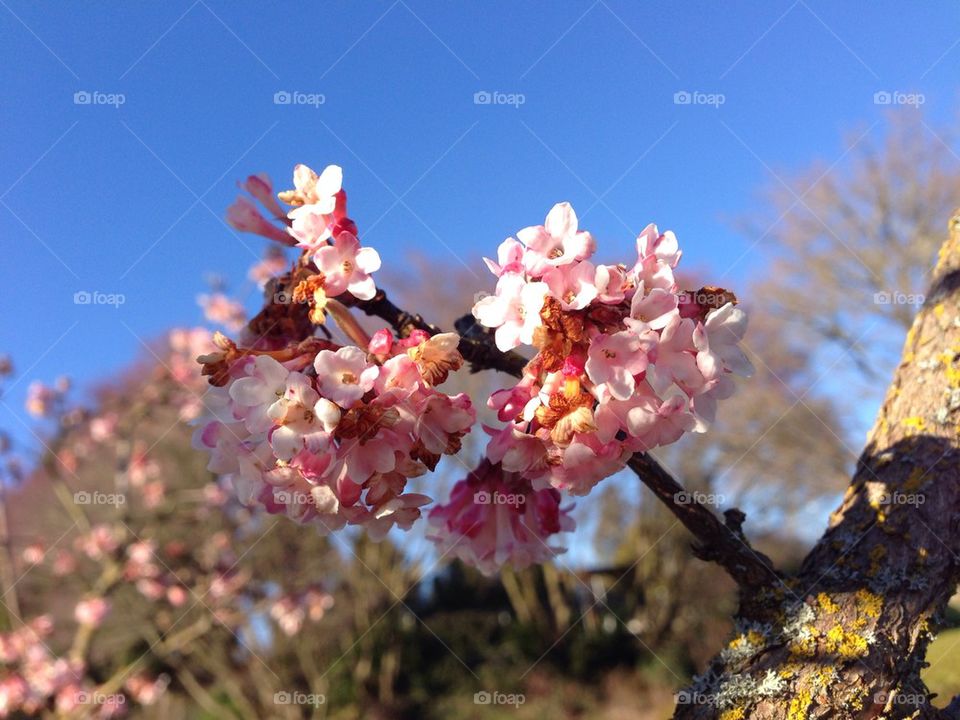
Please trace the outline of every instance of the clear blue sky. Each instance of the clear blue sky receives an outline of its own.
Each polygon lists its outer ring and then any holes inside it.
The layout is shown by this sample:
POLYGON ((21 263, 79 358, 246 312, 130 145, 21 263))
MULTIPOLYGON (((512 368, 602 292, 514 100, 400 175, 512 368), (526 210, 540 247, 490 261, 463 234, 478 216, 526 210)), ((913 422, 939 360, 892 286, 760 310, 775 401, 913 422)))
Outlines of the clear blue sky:
MULTIPOLYGON (((571 200, 610 258, 632 250, 632 236, 650 220, 678 232, 689 264, 710 270, 715 279, 731 287, 763 269, 752 239, 737 236, 725 219, 747 209, 758 185, 817 156, 831 163, 842 155, 842 132, 883 118, 875 91, 923 92, 926 112, 941 121, 955 116, 960 45, 960 3, 771 1, 734 3, 538 2, 380 2, 263 3, 211 0, 120 3, 0 2, 0 126, 3 132, 0 168, 0 286, 4 297, 0 345, 28 375, 2 401, 21 415, 26 380, 69 373, 89 385, 141 354, 141 344, 170 326, 202 322, 196 299, 208 272, 222 273, 238 288, 263 242, 233 233, 219 218, 236 194, 235 180, 265 170, 284 188, 294 163, 343 165, 354 218, 387 264, 402 268, 409 247, 475 269, 481 290, 491 284, 478 259, 521 226, 539 222, 554 201, 571 200), (121 308, 74 305, 75 291, 125 294, 121 308), (724 94, 722 107, 674 104, 679 91, 724 94), (274 104, 275 92, 322 93, 321 107, 274 104), (523 105, 476 105, 473 96, 481 91, 523 94, 523 105), (122 106, 75 104, 75 92, 123 94, 122 106)), ((18 428, 5 408, 3 426, 18 428)))

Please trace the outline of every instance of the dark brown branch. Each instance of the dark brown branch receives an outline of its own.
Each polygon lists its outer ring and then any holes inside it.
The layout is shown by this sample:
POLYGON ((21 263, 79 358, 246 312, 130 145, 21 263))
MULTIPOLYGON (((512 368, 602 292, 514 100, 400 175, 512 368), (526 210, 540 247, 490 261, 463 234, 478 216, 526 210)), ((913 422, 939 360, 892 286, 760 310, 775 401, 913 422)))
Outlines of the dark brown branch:
MULTIPOLYGON (((751 548, 741 529, 745 515, 737 509, 726 510, 724 523, 676 480, 650 454, 638 453, 627 464, 695 537, 694 553, 701 559, 719 563, 743 587, 755 588, 773 582, 779 577, 769 558, 751 548)), ((476 324, 468 314, 456 322, 456 328, 461 336, 459 351, 470 364, 473 372, 491 368, 520 378, 527 359, 514 352, 502 353, 494 344, 492 334, 476 324)), ((343 303, 385 320, 401 338, 417 328, 433 335, 444 331, 440 328, 427 322, 419 315, 408 313, 390 301, 383 290, 379 290, 373 299, 365 301, 350 299, 343 303)))
POLYGON ((641 480, 695 537, 694 553, 699 559, 718 563, 744 588, 754 588, 769 584, 777 580, 779 576, 769 558, 751 548, 743 533, 741 527, 746 515, 737 509, 729 509, 724 513, 725 523, 687 491, 649 453, 637 453, 628 461, 628 465, 641 480))
MULTIPOLYGON (((491 368, 520 378, 527 359, 515 352, 502 352, 496 348, 492 341, 492 337, 476 325, 461 333, 459 351, 471 367, 471 373, 491 368)), ((399 336, 404 337, 417 328, 433 335, 444 332, 441 328, 425 321, 421 315, 409 313, 396 306, 387 296, 383 290, 379 290, 371 300, 358 300, 354 298, 341 298, 345 306, 358 308, 369 315, 378 317, 387 322, 399 336)))

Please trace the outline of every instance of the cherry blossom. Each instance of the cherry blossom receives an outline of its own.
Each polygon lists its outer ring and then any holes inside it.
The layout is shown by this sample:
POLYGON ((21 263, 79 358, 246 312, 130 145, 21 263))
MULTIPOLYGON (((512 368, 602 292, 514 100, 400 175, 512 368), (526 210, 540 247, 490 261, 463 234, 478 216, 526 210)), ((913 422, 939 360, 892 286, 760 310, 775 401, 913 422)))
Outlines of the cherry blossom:
POLYGON ((376 287, 370 275, 381 267, 380 257, 374 248, 360 247, 359 241, 351 232, 343 231, 335 239, 333 245, 325 245, 316 250, 313 255, 314 261, 324 278, 324 289, 328 297, 334 297, 348 291, 358 299, 369 300, 375 295, 376 287))
POLYGON ((270 356, 260 355, 247 365, 247 375, 236 380, 230 387, 230 396, 241 413, 240 417, 250 432, 262 432, 272 427, 271 408, 281 401, 287 390, 287 381, 290 371, 270 356))
POLYGON ((279 275, 287 268, 289 264, 281 248, 275 245, 272 245, 268 247, 262 260, 252 266, 248 272, 248 276, 252 281, 256 282, 259 287, 263 288, 269 280, 279 275))
POLYGON ((75 607, 75 619, 82 625, 87 625, 92 627, 96 627, 100 625, 110 609, 110 604, 107 600, 97 597, 81 600, 75 607))
POLYGON ((508 272, 519 273, 524 271, 523 260, 525 251, 524 247, 520 242, 513 238, 507 238, 498 248, 498 258, 496 262, 488 258, 484 258, 484 262, 493 274, 499 277, 508 272))
POLYGON ((490 576, 506 563, 519 568, 546 561, 566 550, 562 547, 548 544, 554 535, 562 531, 573 531, 575 524, 567 509, 560 506, 560 493, 553 489, 536 490, 518 474, 506 472, 498 465, 485 460, 466 477, 455 485, 447 503, 436 507, 429 514, 430 530, 428 536, 437 543, 439 552, 452 554, 490 576))
MULTIPOLYGON (((545 561, 561 551, 555 536, 574 527, 563 498, 585 496, 599 483, 623 469, 632 454, 671 444, 690 432, 704 432, 715 419, 719 401, 734 393, 733 375, 748 376, 753 369, 741 348, 747 319, 732 293, 718 287, 682 291, 674 274, 682 255, 677 236, 650 223, 635 240, 636 257, 613 264, 594 264, 596 243, 568 202, 550 208, 542 225, 527 226, 499 243, 495 259, 483 259, 496 281, 493 294, 478 298, 471 311, 478 324, 492 331, 493 343, 500 352, 520 351, 529 359, 516 381, 493 392, 486 403, 496 416, 477 468, 453 486, 448 500, 429 509, 429 536, 439 547, 490 574, 506 563, 519 567, 545 561)), ((456 455, 477 417, 470 397, 439 389, 465 363, 459 350, 486 339, 474 329, 465 337, 439 331, 418 316, 381 314, 385 304, 371 276, 381 268, 380 254, 361 243, 357 224, 348 216, 342 169, 330 164, 319 174, 300 164, 293 171, 293 188, 275 197, 266 176, 250 176, 241 186, 275 218, 274 225, 249 200, 239 201, 230 212, 242 227, 300 249, 300 258, 288 267, 279 252, 271 268, 256 271, 257 282, 269 281, 267 306, 234 341, 218 334, 200 359, 211 385, 193 442, 210 454, 208 467, 245 503, 327 533, 358 525, 375 541, 394 528, 410 529, 432 499, 408 488, 409 481, 436 469, 444 455, 456 455), (390 319, 393 326, 370 334, 353 313, 355 308, 390 319), (281 288, 293 301, 269 301, 272 288, 281 288)), ((295 634, 306 620, 301 597, 279 597, 270 611, 283 632, 295 634)), ((158 582, 145 573, 140 582, 158 582)))
POLYGON ((532 343, 534 330, 540 325, 540 310, 543 304, 543 299, 549 291, 547 284, 542 282, 528 282, 518 273, 506 273, 499 278, 495 294, 481 299, 474 307, 473 313, 480 323, 487 327, 496 328, 495 339, 497 347, 502 351, 513 349, 519 345, 532 343))
POLYGON ((314 364, 318 379, 319 389, 323 395, 345 409, 349 409, 357 403, 365 393, 372 389, 379 373, 377 366, 369 363, 365 353, 357 347, 344 347, 335 352, 324 350, 317 354, 314 364))
POLYGON ((198 295, 198 303, 201 307, 207 320, 214 323, 222 325, 232 331, 238 331, 246 325, 246 312, 241 303, 231 299, 222 293, 214 293, 209 295, 205 294, 198 295))
POLYGON ((579 310, 584 308, 598 296, 598 290, 596 284, 596 270, 590 262, 581 262, 551 268, 544 273, 543 278, 553 296, 559 299, 564 310, 579 310))
POLYGON ((308 378, 299 372, 291 372, 287 378, 285 393, 279 401, 271 405, 268 413, 271 419, 277 424, 270 436, 270 443, 278 459, 289 461, 307 445, 315 452, 324 449, 329 444, 330 436, 340 419, 341 413, 340 408, 330 400, 321 397, 313 388, 308 378))
POLYGON ((609 335, 600 335, 589 345, 588 359, 585 365, 585 370, 591 382, 598 387, 604 387, 614 399, 625 400, 631 396, 635 387, 635 376, 645 371, 649 363, 647 352, 656 343, 648 337, 644 338, 631 331, 623 331, 609 335))
POLYGON ((687 432, 704 432, 715 417, 718 401, 733 393, 732 374, 748 375, 751 369, 739 346, 747 320, 732 294, 719 287, 681 293, 673 273, 682 255, 676 237, 649 224, 636 240, 637 260, 632 264, 594 266, 588 260, 595 248, 590 234, 580 230, 575 213, 566 203, 553 207, 544 225, 526 229, 501 244, 497 262, 486 260, 488 268, 498 277, 496 293, 477 302, 473 311, 480 324, 494 329, 498 348, 505 350, 529 344, 536 352, 517 384, 494 392, 488 402, 505 428, 491 429, 484 460, 529 481, 535 489, 553 488, 572 495, 585 495, 599 482, 622 469, 632 452, 642 452, 675 442, 687 432))
POLYGON ((319 175, 306 165, 299 164, 295 167, 293 176, 295 189, 281 193, 279 196, 282 201, 296 207, 287 214, 292 219, 307 213, 332 214, 336 205, 336 196, 342 190, 343 173, 341 167, 334 165, 327 166, 319 175))
POLYGON ((528 273, 533 277, 541 276, 549 267, 563 265, 588 258, 594 253, 596 245, 591 233, 578 230, 578 219, 570 203, 563 202, 556 205, 550 210, 543 225, 524 228, 517 233, 517 239, 526 246, 524 261, 528 273))

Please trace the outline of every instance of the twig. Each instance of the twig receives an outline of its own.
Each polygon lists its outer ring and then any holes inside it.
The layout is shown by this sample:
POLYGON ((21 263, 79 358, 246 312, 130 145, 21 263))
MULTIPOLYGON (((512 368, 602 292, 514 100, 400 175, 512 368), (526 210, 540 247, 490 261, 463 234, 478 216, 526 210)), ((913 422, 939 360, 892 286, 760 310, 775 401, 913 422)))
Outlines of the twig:
MULTIPOLYGON (((473 327, 470 332, 461 332, 459 351, 466 361, 470 363, 472 373, 487 369, 494 369, 517 377, 521 376, 527 360, 515 351, 503 352, 496 348, 490 335, 482 332, 480 328, 473 327)), ((417 328, 434 336, 444 331, 437 326, 426 322, 421 315, 405 312, 390 301, 383 290, 379 290, 373 298, 365 301, 349 298, 343 300, 344 305, 358 308, 368 315, 379 317, 390 325, 399 336, 404 337, 417 328)))
POLYGON ((724 514, 726 522, 722 522, 711 510, 701 504, 648 453, 637 453, 628 461, 628 465, 691 533, 697 541, 692 550, 699 559, 719 563, 742 587, 760 587, 780 577, 769 558, 751 548, 742 531, 742 524, 746 516, 737 509, 727 510, 724 514))

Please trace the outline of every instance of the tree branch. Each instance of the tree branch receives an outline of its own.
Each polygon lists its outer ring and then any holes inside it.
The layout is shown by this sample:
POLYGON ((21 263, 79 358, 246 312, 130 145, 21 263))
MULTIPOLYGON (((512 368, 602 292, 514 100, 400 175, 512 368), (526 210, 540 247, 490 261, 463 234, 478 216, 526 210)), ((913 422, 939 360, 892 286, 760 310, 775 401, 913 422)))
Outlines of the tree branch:
POLYGON ((695 537, 694 554, 702 560, 716 562, 726 570, 741 587, 754 588, 769 584, 780 576, 767 556, 752 549, 741 530, 746 515, 735 507, 724 512, 724 523, 709 509, 697 501, 696 496, 690 493, 648 453, 636 453, 628 460, 628 465, 654 494, 695 537))
MULTIPOLYGON (((468 315, 457 321, 456 325, 461 337, 459 348, 460 353, 471 366, 471 372, 478 372, 487 369, 494 369, 520 378, 527 361, 524 357, 513 351, 504 353, 497 349, 492 341, 492 336, 474 322, 472 316, 468 315)), ((383 290, 379 290, 371 300, 359 300, 348 296, 342 299, 342 304, 360 309, 368 315, 379 317, 388 323, 400 337, 404 337, 417 328, 433 335, 444 332, 441 328, 425 321, 422 316, 406 312, 390 301, 383 290)))

